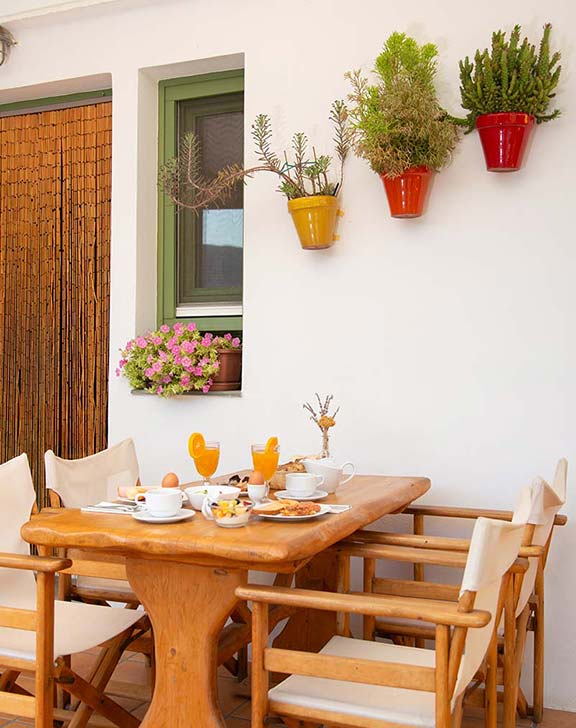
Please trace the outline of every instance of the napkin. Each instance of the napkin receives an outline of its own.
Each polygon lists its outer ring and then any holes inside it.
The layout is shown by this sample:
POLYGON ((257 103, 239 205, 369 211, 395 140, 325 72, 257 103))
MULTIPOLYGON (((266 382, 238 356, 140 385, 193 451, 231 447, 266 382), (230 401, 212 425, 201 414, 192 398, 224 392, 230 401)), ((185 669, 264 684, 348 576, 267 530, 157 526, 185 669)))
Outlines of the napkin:
POLYGON ((326 504, 329 509, 328 513, 337 514, 345 512, 351 509, 352 507, 351 505, 337 504, 326 504))
POLYGON ((141 506, 137 505, 125 504, 104 501, 97 504, 85 506, 80 509, 83 512, 112 513, 117 514, 130 515, 141 510, 141 506))

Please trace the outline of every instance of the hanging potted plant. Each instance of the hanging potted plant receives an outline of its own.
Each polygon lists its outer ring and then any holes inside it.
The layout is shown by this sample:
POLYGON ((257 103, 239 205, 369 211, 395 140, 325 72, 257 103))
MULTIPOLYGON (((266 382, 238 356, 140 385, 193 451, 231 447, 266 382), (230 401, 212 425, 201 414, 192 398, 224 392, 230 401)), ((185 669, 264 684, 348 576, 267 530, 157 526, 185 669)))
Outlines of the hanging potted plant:
POLYGON ((473 63, 468 57, 460 62, 461 98, 463 107, 469 111, 465 120, 461 120, 467 127, 467 133, 477 127, 480 137, 488 171, 499 172, 517 171, 522 165, 525 150, 534 124, 549 121, 559 116, 560 110, 548 111, 561 74, 560 53, 556 52, 551 56, 549 41, 552 24, 545 24, 538 51, 525 37, 520 43, 521 26, 516 24, 507 41, 505 31, 493 32, 491 50, 476 51, 473 63))
POLYGON ((350 114, 356 132, 355 150, 358 155, 368 161, 371 167, 382 179, 388 199, 391 215, 400 218, 419 217, 424 210, 432 176, 448 163, 459 138, 457 124, 439 104, 434 84, 437 49, 432 43, 419 46, 416 41, 402 33, 393 33, 385 43, 382 52, 376 59, 374 71, 378 82, 372 86, 359 70, 346 74, 352 85, 350 114))
POLYGON ((134 390, 140 390, 166 397, 196 391, 206 393, 212 390, 218 391, 240 389, 241 350, 239 338, 235 338, 230 334, 215 336, 210 333, 200 333, 194 323, 185 324, 178 322, 171 327, 165 324, 155 331, 148 332, 127 342, 121 352, 121 358, 116 372, 116 376, 125 376, 134 390))
POLYGON ((336 239, 335 232, 338 213, 338 198, 343 184, 343 166, 352 143, 353 132, 348 120, 348 114, 343 101, 335 101, 332 105, 330 117, 335 129, 335 150, 339 163, 339 172, 336 179, 330 177, 332 158, 327 155, 318 155, 314 147, 309 150, 309 141, 306 135, 300 132, 293 135, 291 144, 292 158, 285 151, 280 157, 271 148, 272 129, 269 117, 264 114, 258 115, 252 126, 252 134, 260 165, 245 169, 235 164, 221 170, 210 180, 201 175, 198 161, 201 151, 198 139, 193 133, 186 134, 180 144, 178 156, 170 160, 160 168, 159 181, 167 195, 176 205, 197 211, 225 199, 239 182, 259 172, 270 172, 278 177, 280 184, 278 190, 288 199, 288 209, 293 219, 303 249, 321 249, 331 247, 336 239))

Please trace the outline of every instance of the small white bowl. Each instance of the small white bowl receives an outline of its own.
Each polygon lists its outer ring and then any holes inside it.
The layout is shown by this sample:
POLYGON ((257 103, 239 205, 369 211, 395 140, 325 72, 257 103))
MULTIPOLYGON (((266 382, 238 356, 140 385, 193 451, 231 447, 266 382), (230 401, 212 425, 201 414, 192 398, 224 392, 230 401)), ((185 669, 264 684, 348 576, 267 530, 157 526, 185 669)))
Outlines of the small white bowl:
POLYGON ((205 486, 202 485, 186 488, 185 492, 192 506, 196 510, 201 511, 204 500, 207 496, 212 500, 232 500, 238 497, 241 489, 234 486, 215 485, 205 486))
POLYGON ((244 513, 239 515, 235 515, 231 517, 217 518, 214 519, 217 525, 224 528, 236 528, 244 526, 248 523, 251 514, 251 510, 248 510, 244 513))

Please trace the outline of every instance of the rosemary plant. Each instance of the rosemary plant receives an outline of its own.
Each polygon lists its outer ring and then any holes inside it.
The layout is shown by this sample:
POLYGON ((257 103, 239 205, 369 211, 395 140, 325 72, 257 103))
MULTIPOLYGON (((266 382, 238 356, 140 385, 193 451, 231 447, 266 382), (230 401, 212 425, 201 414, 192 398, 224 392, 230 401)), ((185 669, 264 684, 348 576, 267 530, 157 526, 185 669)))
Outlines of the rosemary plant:
POLYGON ((397 177, 411 167, 425 166, 439 171, 449 160, 458 140, 457 124, 438 103, 434 82, 437 69, 436 58, 438 54, 436 46, 429 43, 421 46, 413 39, 402 33, 393 33, 388 39, 375 63, 376 84, 372 85, 358 70, 345 74, 352 86, 350 115, 356 132, 355 150, 358 155, 368 161, 373 170, 390 178, 397 177))

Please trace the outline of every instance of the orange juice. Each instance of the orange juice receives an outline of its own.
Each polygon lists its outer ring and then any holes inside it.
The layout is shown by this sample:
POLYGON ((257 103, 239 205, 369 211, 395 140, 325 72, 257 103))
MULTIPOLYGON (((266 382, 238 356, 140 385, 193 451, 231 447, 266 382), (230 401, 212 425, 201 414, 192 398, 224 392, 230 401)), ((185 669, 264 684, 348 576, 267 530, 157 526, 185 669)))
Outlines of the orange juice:
POLYGON ((219 447, 211 447, 207 445, 203 452, 194 458, 196 468, 199 474, 205 478, 210 478, 215 473, 218 466, 220 451, 219 447))
POLYGON ((279 449, 272 450, 256 449, 253 446, 252 455, 254 469, 261 472, 266 481, 270 480, 276 471, 279 459, 279 449))

